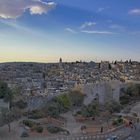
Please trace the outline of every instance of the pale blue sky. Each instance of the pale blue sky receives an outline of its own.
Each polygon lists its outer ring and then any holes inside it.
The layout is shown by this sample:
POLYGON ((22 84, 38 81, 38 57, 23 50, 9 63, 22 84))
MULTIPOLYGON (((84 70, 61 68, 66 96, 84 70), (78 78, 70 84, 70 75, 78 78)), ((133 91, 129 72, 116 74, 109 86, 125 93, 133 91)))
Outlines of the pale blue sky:
POLYGON ((51 2, 46 0, 39 1, 29 0, 18 0, 20 1, 14 0, 8 3, 8 0, 0 0, 0 5, 0 62, 11 61, 25 61, 48 62, 54 62, 58 61, 61 56, 64 61, 71 61, 82 60, 87 61, 114 60, 129 59, 136 60, 140 61, 139 52, 140 54, 140 1, 128 0, 106 0, 52 0, 51 2))

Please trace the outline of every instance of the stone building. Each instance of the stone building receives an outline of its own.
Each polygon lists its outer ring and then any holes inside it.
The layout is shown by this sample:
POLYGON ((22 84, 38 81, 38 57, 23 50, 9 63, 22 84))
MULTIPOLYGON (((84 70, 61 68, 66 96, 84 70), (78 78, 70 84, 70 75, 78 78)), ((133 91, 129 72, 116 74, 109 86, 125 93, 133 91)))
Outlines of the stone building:
POLYGON ((84 102, 85 106, 86 105, 90 103, 95 99, 99 101, 99 105, 100 104, 104 105, 107 101, 108 102, 112 101, 119 102, 120 96, 121 82, 116 80, 112 80, 114 81, 105 81, 96 83, 92 83, 81 85, 82 92, 86 95, 84 102))

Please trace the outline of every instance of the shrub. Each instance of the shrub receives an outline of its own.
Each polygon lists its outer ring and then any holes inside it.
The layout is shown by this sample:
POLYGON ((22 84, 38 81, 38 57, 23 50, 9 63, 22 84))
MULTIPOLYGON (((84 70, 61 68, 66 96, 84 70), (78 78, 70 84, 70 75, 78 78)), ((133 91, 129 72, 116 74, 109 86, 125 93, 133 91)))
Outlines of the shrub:
POLYGON ((69 96, 66 94, 61 94, 63 95, 59 95, 56 99, 59 104, 65 108, 63 109, 69 109, 71 105, 71 102, 69 96))
POLYGON ((36 123, 30 120, 23 120, 23 124, 31 128, 31 126, 32 128, 35 124, 36 123))
POLYGON ((118 125, 118 123, 116 119, 115 118, 112 122, 112 123, 114 126, 118 125))
POLYGON ((15 105, 21 109, 25 109, 27 106, 27 102, 23 101, 24 100, 20 100, 16 102, 15 105))
POLYGON ((56 118, 58 117, 61 111, 60 112, 60 108, 58 104, 54 102, 49 102, 46 106, 45 111, 46 109, 46 114, 49 116, 56 118))
POLYGON ((21 137, 29 137, 29 136, 28 132, 24 131, 23 132, 21 135, 21 137))
POLYGON ((36 126, 36 130, 38 133, 42 133, 43 131, 43 127, 39 126, 37 128, 36 126))
POLYGON ((123 119, 120 117, 116 118, 112 121, 112 123, 114 126, 118 126, 122 124, 123 123, 123 119))
POLYGON ((97 101, 92 101, 89 105, 85 106, 82 107, 81 111, 81 115, 85 117, 94 117, 98 115, 99 115, 99 104, 95 102, 97 101))
POLYGON ((120 98, 120 102, 123 106, 124 105, 131 103, 134 99, 134 101, 139 99, 140 95, 140 84, 129 84, 127 89, 122 91, 123 93, 123 94, 120 98))
POLYGON ((37 119, 42 118, 44 117, 44 113, 43 112, 38 110, 35 110, 31 112, 29 116, 29 118, 33 119, 37 119))
POLYGON ((134 112, 133 115, 134 117, 138 117, 137 113, 134 112))
POLYGON ((121 111, 122 107, 119 103, 115 102, 108 102, 108 104, 107 102, 105 106, 107 110, 111 113, 115 113, 115 112, 119 113, 121 111))
POLYGON ((74 116, 81 115, 83 113, 81 111, 77 111, 74 115, 74 116))
POLYGON ((121 105, 125 105, 129 104, 130 100, 131 102, 131 97, 130 96, 126 94, 127 95, 122 95, 124 96, 120 97, 120 103, 121 105))
POLYGON ((78 106, 78 107, 82 105, 84 100, 84 96, 81 92, 77 90, 73 90, 72 92, 71 90, 69 94, 68 94, 72 105, 74 106, 78 106))
POLYGON ((63 130, 59 127, 53 125, 49 125, 48 127, 47 125, 47 130, 51 133, 57 133, 63 130))

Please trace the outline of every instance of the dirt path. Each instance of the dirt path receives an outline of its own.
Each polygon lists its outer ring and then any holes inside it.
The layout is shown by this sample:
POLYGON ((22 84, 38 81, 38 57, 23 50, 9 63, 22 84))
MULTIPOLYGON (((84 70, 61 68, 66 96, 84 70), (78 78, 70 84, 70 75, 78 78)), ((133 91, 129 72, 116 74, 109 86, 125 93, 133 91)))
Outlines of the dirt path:
POLYGON ((67 121, 66 125, 66 129, 72 134, 75 134, 81 132, 80 129, 83 124, 81 123, 77 123, 75 119, 72 114, 72 112, 68 112, 68 113, 63 114, 63 117, 65 117, 67 121))

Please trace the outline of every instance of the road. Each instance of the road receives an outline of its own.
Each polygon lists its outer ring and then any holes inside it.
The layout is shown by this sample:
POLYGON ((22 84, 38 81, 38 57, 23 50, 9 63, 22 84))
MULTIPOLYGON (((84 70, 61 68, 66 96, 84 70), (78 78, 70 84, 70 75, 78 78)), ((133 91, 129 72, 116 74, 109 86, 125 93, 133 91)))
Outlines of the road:
POLYGON ((76 121, 73 115, 72 116, 72 112, 71 111, 66 113, 62 115, 60 116, 62 116, 67 120, 65 128, 67 130, 72 134, 80 133, 78 132, 81 130, 81 126, 86 124, 76 122, 76 121))

